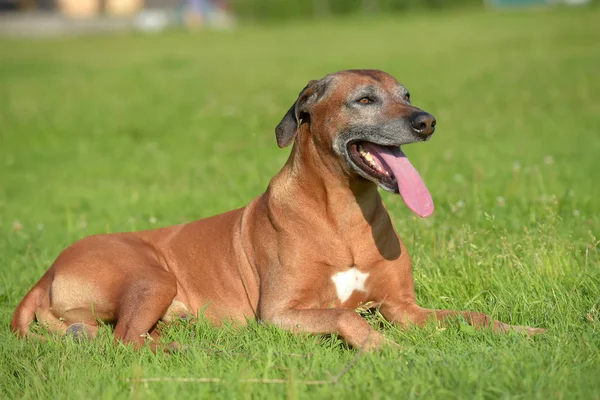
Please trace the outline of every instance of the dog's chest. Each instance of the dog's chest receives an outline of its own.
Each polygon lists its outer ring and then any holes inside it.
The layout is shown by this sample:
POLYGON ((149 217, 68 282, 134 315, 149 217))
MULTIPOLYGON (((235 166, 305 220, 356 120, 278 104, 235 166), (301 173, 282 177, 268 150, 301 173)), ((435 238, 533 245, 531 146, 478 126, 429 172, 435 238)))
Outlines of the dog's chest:
POLYGON ((366 295, 366 281, 370 273, 362 272, 355 267, 352 267, 345 271, 336 272, 331 276, 331 280, 333 283, 337 297, 340 303, 344 303, 355 293, 366 295))

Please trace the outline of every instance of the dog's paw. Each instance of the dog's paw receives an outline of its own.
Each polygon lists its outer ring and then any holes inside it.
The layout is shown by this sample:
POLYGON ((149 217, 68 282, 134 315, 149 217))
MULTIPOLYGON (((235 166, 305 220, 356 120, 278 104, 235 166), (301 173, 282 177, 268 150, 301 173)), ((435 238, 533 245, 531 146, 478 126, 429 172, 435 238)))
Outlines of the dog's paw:
POLYGON ((529 335, 529 336, 533 336, 539 334, 547 332, 547 329, 542 328, 526 327, 519 327, 523 329, 523 333, 525 333, 529 335))
POLYGON ((82 323, 75 323, 70 325, 66 330, 66 335, 70 336, 77 341, 86 340, 93 336, 88 330, 86 325, 82 323))
POLYGON ((402 348, 401 345, 400 345, 394 341, 389 339, 386 339, 382 346, 382 348, 388 348, 392 349, 399 350, 402 348))
POLYGON ((528 335, 528 336, 532 336, 543 333, 547 332, 547 330, 543 328, 537 328, 525 326, 516 326, 508 325, 508 331, 512 330, 515 332, 528 335))
POLYGON ((371 352, 380 351, 385 348, 400 349, 401 347, 400 345, 393 341, 384 337, 381 333, 377 332, 369 337, 367 339, 360 348, 363 352, 371 352))

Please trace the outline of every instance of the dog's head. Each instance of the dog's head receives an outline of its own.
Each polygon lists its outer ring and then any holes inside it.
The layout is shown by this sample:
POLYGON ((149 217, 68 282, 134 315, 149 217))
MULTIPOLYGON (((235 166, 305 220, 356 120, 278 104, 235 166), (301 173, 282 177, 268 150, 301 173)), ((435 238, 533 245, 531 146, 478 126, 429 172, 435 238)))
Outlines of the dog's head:
POLYGON ((400 193, 408 207, 421 217, 428 217, 433 211, 433 202, 420 176, 400 149, 400 145, 428 140, 434 132, 436 121, 433 116, 411 105, 408 90, 389 74, 375 70, 350 70, 331 74, 318 81, 311 81, 300 93, 296 101, 276 128, 277 143, 281 148, 289 145, 299 133, 314 143, 323 160, 330 160, 339 166, 341 172, 352 178, 368 180, 393 193, 400 193))

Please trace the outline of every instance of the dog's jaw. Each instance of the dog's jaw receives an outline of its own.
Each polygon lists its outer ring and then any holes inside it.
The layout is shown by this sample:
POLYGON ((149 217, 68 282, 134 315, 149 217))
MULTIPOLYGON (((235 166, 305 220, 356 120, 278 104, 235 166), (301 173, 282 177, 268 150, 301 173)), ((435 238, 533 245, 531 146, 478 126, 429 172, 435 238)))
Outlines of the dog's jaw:
MULTIPOLYGON (((400 194, 406 204, 414 213, 423 218, 430 216, 433 212, 433 202, 430 194, 418 173, 396 143, 389 144, 389 139, 384 136, 381 143, 374 142, 368 139, 364 140, 356 139, 347 141, 342 139, 344 135, 340 135, 334 145, 334 150, 341 158, 350 172, 359 179, 363 178, 375 184, 382 189, 395 194, 400 194)), ((423 139, 414 140, 414 136, 409 137, 409 141, 423 141, 423 139)))

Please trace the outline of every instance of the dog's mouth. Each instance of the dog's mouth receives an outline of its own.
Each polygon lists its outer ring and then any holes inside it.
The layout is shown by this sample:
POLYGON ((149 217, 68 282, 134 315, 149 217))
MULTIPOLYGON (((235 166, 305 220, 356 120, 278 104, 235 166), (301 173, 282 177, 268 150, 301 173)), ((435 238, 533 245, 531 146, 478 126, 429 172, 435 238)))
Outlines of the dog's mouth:
POLYGON ((402 151, 399 146, 385 146, 365 141, 356 141, 348 144, 348 152, 351 162, 360 174, 376 183, 384 189, 393 193, 399 193, 408 207, 416 214, 423 218, 430 216, 434 209, 433 202, 430 194, 419 174, 402 151))

